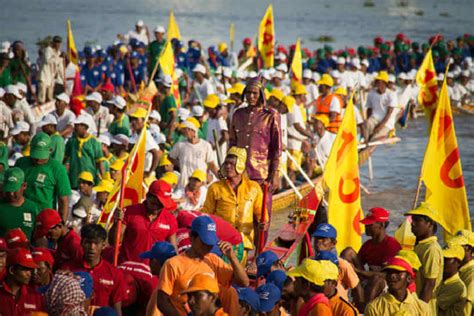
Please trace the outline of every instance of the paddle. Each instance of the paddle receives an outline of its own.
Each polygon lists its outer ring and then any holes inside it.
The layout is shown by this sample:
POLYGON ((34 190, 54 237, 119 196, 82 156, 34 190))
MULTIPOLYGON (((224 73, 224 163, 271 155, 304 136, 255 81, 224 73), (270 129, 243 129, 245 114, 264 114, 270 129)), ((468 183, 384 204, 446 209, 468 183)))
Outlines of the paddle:
POLYGON ((260 254, 264 247, 265 239, 264 233, 265 234, 264 228, 265 214, 267 210, 267 205, 268 187, 268 183, 264 181, 263 190, 263 198, 262 203, 261 214, 259 224, 259 236, 258 241, 259 241, 257 249, 257 258, 258 254, 260 254))

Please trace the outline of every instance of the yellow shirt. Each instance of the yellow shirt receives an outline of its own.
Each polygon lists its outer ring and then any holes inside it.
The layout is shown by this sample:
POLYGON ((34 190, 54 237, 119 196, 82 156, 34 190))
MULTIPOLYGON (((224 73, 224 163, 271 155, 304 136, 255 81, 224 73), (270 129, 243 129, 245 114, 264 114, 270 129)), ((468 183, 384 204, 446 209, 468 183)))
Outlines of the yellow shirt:
POLYGON ((260 220, 263 196, 262 190, 257 182, 251 180, 244 174, 242 180, 237 189, 237 193, 233 190, 226 179, 214 183, 209 187, 204 205, 202 211, 203 213, 214 214, 219 216, 233 225, 237 230, 243 234, 244 245, 246 249, 253 249, 253 229, 254 217, 260 220))
POLYGON ((396 315, 397 312, 403 315, 424 316, 431 316, 432 314, 430 311, 428 304, 418 298, 416 294, 407 292, 407 296, 403 302, 398 301, 393 295, 387 292, 383 294, 376 298, 368 304, 363 315, 368 316, 381 316, 379 315, 389 316, 396 315))
POLYGON ((474 309, 474 260, 472 260, 466 264, 459 269, 459 275, 461 279, 464 283, 467 289, 467 298, 468 302, 466 305, 465 311, 465 315, 471 315, 471 314, 474 309))
MULTIPOLYGON (((423 288, 425 279, 435 279, 435 286, 432 293, 434 293, 439 285, 441 284, 443 272, 444 261, 441 248, 438 242, 436 236, 432 236, 418 242, 414 249, 415 252, 419 258, 421 265, 419 272, 416 275, 416 285, 417 295, 420 295, 422 288, 423 288)), ((429 303, 431 309, 434 315, 436 312, 436 299, 434 295, 433 296, 429 303)))
POLYGON ((464 310, 467 300, 466 301, 467 293, 466 287, 461 280, 457 272, 455 275, 443 281, 435 293, 437 300, 437 308, 438 316, 455 316, 464 315, 464 310))

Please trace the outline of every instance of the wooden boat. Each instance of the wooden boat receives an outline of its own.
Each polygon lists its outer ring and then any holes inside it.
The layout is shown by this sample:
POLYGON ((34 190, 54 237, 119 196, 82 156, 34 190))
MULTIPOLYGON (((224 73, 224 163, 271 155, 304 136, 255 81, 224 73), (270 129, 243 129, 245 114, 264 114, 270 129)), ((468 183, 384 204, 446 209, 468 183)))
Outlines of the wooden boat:
MULTIPOLYGON (((291 188, 274 195, 272 202, 272 213, 281 211, 286 210, 297 205, 298 201, 298 198, 295 192, 291 188)), ((389 144, 398 142, 401 139, 397 137, 393 137, 388 139, 374 143, 375 145, 363 148, 359 152, 359 164, 360 166, 366 163, 375 150, 378 145, 389 144)), ((312 187, 309 183, 305 183, 296 187, 303 197, 311 191, 312 187)), ((319 176, 312 180, 315 185, 323 178, 319 176)))

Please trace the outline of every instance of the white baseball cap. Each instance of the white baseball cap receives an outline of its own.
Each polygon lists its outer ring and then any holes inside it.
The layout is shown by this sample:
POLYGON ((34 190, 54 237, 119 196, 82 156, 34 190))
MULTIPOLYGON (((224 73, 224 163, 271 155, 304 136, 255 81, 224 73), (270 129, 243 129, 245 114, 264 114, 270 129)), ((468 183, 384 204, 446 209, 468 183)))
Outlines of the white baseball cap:
POLYGON ((332 75, 330 76, 337 79, 341 78, 341 73, 337 70, 332 70, 330 75, 332 75))
POLYGON ((19 91, 25 93, 27 93, 27 88, 26 84, 22 83, 23 82, 18 82, 16 85, 19 91))
POLYGON ((200 117, 204 115, 204 108, 201 106, 197 105, 192 107, 191 112, 192 116, 196 117, 200 117))
POLYGON ((103 134, 98 137, 99 142, 106 145, 106 146, 110 146, 111 142, 111 139, 109 134, 103 134))
POLYGON ((265 79, 267 80, 271 80, 271 75, 269 71, 262 69, 260 72, 261 76, 265 79))
POLYGON ((305 69, 303 72, 303 78, 307 79, 311 79, 313 75, 311 70, 309 69, 305 69))
POLYGON ((129 145, 130 141, 128 136, 123 134, 118 134, 114 136, 113 137, 111 141, 112 144, 115 144, 127 146, 129 145))
POLYGON ((115 96, 112 100, 112 102, 111 103, 116 107, 120 109, 124 109, 125 108, 127 104, 124 98, 120 96, 115 96))
POLYGON ((464 77, 470 78, 468 77, 470 77, 470 73, 469 70, 464 70, 461 72, 461 76, 464 77))
POLYGON ((241 80, 245 80, 247 77, 246 71, 241 70, 237 70, 236 74, 236 78, 240 79, 241 80))
POLYGON ((313 77, 312 77, 315 82, 319 81, 321 79, 321 75, 317 72, 314 72, 313 75, 313 77))
POLYGON ((281 71, 285 73, 288 72, 288 66, 284 63, 279 64, 277 67, 274 68, 278 71, 281 71))
POLYGON ((136 26, 143 27, 144 25, 144 24, 143 20, 139 20, 136 22, 136 26))
POLYGON ((57 119, 54 115, 50 114, 46 114, 38 124, 38 127, 41 127, 52 124, 55 125, 59 124, 58 123, 57 119))
POLYGON ((163 144, 166 143, 166 138, 164 134, 160 133, 158 133, 155 138, 154 137, 156 143, 159 145, 159 144, 163 144))
POLYGON ((81 124, 85 125, 89 127, 90 123, 86 116, 84 115, 80 115, 77 117, 76 118, 73 123, 75 125, 81 124))
POLYGON ((10 135, 14 136, 19 134, 22 132, 29 132, 30 126, 27 122, 23 121, 18 121, 20 122, 17 122, 14 128, 10 130, 10 135))
POLYGON ((159 121, 161 121, 161 116, 159 112, 155 110, 152 110, 149 116, 149 118, 155 119, 159 121))
POLYGON ((389 77, 389 82, 394 83, 396 82, 396 79, 394 75, 392 74, 390 74, 389 77))
POLYGON ((454 73, 450 72, 448 72, 446 76, 446 78, 454 79, 455 75, 454 77, 454 73))
POLYGON ((158 81, 160 83, 164 86, 168 88, 170 88, 172 86, 173 82, 172 77, 169 75, 164 75, 160 77, 158 81))
POLYGON ((183 107, 182 107, 178 109, 178 116, 181 121, 183 121, 185 120, 190 116, 191 112, 187 109, 183 107))
POLYGON ((62 93, 60 94, 55 96, 55 99, 62 101, 68 104, 70 103, 70 98, 66 93, 62 93))
POLYGON ((343 57, 338 57, 337 60, 337 64, 344 64, 346 63, 346 59, 343 57))
POLYGON ((178 78, 182 77, 183 73, 183 72, 180 68, 176 68, 175 70, 175 74, 177 78, 178 78))
POLYGON ((364 66, 369 67, 370 64, 368 60, 367 59, 363 59, 361 62, 361 65, 366 65, 364 66))
POLYGON ((247 74, 247 78, 253 78, 257 77, 257 73, 254 71, 249 71, 247 74))
POLYGON ((232 70, 230 68, 226 67, 223 68, 223 73, 222 73, 224 77, 229 78, 233 77, 232 76, 232 70))
POLYGON ((101 94, 97 92, 93 92, 85 97, 85 100, 88 101, 94 101, 100 104, 100 102, 101 104, 103 99, 101 94))
POLYGON ((443 81, 444 79, 444 74, 443 73, 439 73, 436 78, 437 81, 443 81))
POLYGON ((409 80, 408 77, 408 76, 405 72, 401 72, 398 76, 399 79, 402 80, 409 80))
POLYGON ((203 74, 206 74, 206 68, 201 64, 195 64, 197 65, 193 68, 193 72, 199 72, 203 74))
POLYGON ((154 30, 154 32, 161 33, 165 33, 166 31, 164 27, 160 25, 158 25, 154 30))
POLYGON ((21 95, 19 90, 17 86, 15 85, 7 85, 5 89, 5 94, 11 94, 15 96, 16 98, 21 99, 24 97, 21 95))

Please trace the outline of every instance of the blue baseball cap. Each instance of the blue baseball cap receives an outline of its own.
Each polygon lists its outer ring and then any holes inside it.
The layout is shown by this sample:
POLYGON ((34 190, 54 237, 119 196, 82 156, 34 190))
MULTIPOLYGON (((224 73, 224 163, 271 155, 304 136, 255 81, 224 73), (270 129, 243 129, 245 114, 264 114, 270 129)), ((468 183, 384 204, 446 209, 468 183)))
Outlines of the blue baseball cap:
POLYGON ((218 256, 219 257, 223 257, 223 253, 222 252, 217 244, 214 244, 212 250, 211 248, 211 253, 212 253, 218 256))
POLYGON ((279 260, 278 256, 273 252, 271 251, 267 251, 263 252, 258 256, 256 260, 257 270, 257 277, 259 277, 265 275, 269 273, 273 264, 279 260))
POLYGON ((334 239, 338 238, 337 237, 337 232, 335 228, 331 225, 327 223, 322 223, 324 224, 319 224, 316 228, 315 232, 312 235, 312 237, 333 238, 334 239))
POLYGON ((174 247, 171 243, 167 242, 156 242, 149 251, 141 253, 140 256, 141 259, 156 259, 162 264, 168 259, 173 257, 177 255, 176 251, 174 247))
POLYGON ((334 253, 330 251, 319 251, 315 257, 314 256, 314 260, 320 261, 322 260, 326 260, 330 261, 336 265, 339 266, 339 263, 338 256, 334 253))
POLYGON ((85 295, 87 299, 90 298, 93 292, 93 280, 91 274, 87 272, 83 272, 82 271, 73 273, 80 278, 79 279, 80 286, 85 295))
POLYGON ((130 57, 133 58, 139 58, 139 56, 138 52, 134 51, 132 52, 130 57))
POLYGON ((118 313, 113 308, 106 306, 102 307, 100 307, 100 308, 94 311, 93 316, 118 316, 118 313))
POLYGON ((271 283, 267 283, 259 287, 255 290, 259 297, 260 312, 268 312, 272 311, 276 304, 281 298, 281 292, 275 284, 271 283))
POLYGON ((260 300, 259 296, 256 291, 248 287, 239 287, 241 288, 236 288, 236 290, 238 294, 239 301, 243 301, 250 305, 252 309, 254 312, 258 312, 260 309, 260 300))
POLYGON ((272 283, 276 285, 280 290, 281 291, 287 278, 285 271, 281 270, 274 270, 268 275, 266 279, 266 283, 272 283))
POLYGON ((217 244, 218 240, 216 232, 216 224, 212 218, 208 216, 198 216, 192 221, 191 228, 191 232, 196 233, 204 244, 211 246, 217 244))

